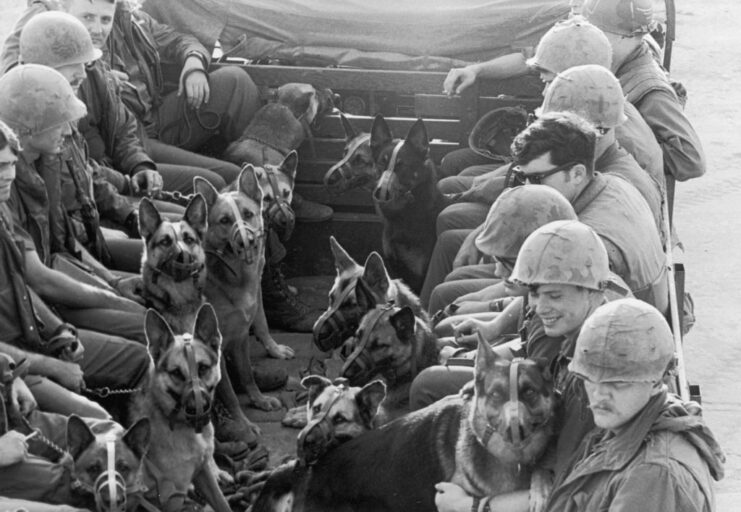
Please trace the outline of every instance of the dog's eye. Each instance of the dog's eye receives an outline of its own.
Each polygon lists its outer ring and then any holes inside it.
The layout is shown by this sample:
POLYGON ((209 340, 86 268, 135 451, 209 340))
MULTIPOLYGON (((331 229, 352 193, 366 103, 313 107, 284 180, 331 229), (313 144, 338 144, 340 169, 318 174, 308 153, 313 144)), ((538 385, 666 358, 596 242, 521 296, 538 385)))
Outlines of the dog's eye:
POLYGON ((533 389, 529 388, 528 388, 522 392, 522 395, 526 400, 531 401, 536 398, 536 393, 533 389))
POLYGON ((199 364, 198 366, 198 370, 199 376, 202 376, 206 374, 210 367, 206 364, 199 364))
POLYGON ((245 209, 244 211, 243 209, 242 215, 244 219, 250 219, 254 217, 254 215, 252 211, 245 209))
POLYGON ((160 242, 160 246, 161 245, 165 247, 170 247, 168 246, 172 245, 172 239, 168 237, 164 237, 160 242))
POLYGON ((340 415, 333 417, 333 424, 338 425, 345 423, 347 423, 347 419, 340 415))
POLYGON ((181 381, 185 380, 185 377, 182 371, 178 368, 175 368, 169 372, 172 377, 176 379, 181 381))
POLYGON ((186 244, 190 245, 194 243, 194 239, 189 235, 187 235, 187 234, 183 236, 183 240, 186 244))
POLYGON ((87 468, 86 471, 91 477, 96 478, 99 474, 103 472, 103 468, 102 464, 98 463, 95 463, 87 468))
POLYGON ((232 222, 232 221, 228 216, 224 216, 218 221, 222 224, 231 224, 232 222))
POLYGON ((123 476, 127 475, 130 471, 130 467, 124 462, 119 460, 116 464, 116 470, 123 476))
POLYGON ((321 411, 321 406, 319 405, 314 405, 312 408, 312 412, 315 414, 319 414, 321 411))

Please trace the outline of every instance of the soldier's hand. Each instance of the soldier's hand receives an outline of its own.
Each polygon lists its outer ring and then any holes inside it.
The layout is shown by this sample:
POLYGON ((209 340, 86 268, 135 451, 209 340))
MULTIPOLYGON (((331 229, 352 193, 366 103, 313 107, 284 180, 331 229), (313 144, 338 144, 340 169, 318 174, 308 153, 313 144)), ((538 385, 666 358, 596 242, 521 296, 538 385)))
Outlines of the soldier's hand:
POLYGON ((474 498, 467 494, 464 489, 456 484, 449 482, 440 482, 435 485, 436 494, 435 497, 435 502, 438 512, 469 512, 472 508, 474 498))
POLYGON ((10 466, 11 465, 23 461, 27 455, 27 445, 24 434, 14 430, 11 430, 0 437, 0 467, 10 466))
POLYGON ((121 279, 116 284, 116 290, 121 296, 131 301, 144 305, 145 301, 141 294, 143 289, 143 282, 141 276, 137 275, 121 279))
POLYGON ((178 96, 185 94, 186 100, 189 106, 194 109, 198 109, 204 104, 208 103, 210 96, 210 89, 208 81, 208 75, 206 71, 203 67, 203 62, 197 57, 191 56, 186 59, 180 77, 180 84, 178 92, 178 96))
POLYGON ((16 378, 13 382, 11 397, 11 401, 14 407, 16 407, 24 417, 25 417, 37 407, 37 403, 33 395, 25 383, 21 378, 16 378))
POLYGON ((443 88, 443 92, 449 96, 459 94, 475 82, 477 75, 476 71, 470 66, 462 68, 454 68, 450 70, 444 81, 443 88))
POLYGON ((55 360, 53 370, 49 376, 53 380, 64 387, 70 390, 78 393, 85 388, 84 377, 81 367, 76 363, 58 360, 55 360))
POLYGON ((162 191, 163 185, 163 178, 158 171, 150 169, 146 169, 137 172, 132 176, 131 185, 132 191, 134 195, 145 195, 149 197, 155 196, 162 191))

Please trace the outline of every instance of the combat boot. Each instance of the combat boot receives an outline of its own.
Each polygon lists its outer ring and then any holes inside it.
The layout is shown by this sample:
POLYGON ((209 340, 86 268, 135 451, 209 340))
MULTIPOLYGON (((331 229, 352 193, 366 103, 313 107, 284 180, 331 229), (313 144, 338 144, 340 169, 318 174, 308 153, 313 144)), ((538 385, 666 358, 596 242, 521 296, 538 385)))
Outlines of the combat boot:
POLYGON ((331 207, 310 201, 295 193, 294 193, 291 207, 294 212, 296 221, 299 222, 309 223, 324 222, 330 220, 333 215, 333 211, 331 207))
POLYGON ((310 333, 321 312, 313 310, 299 299, 287 284, 284 276, 278 265, 266 263, 262 278, 262 292, 263 304, 267 320, 270 327, 292 332, 303 332, 310 333))

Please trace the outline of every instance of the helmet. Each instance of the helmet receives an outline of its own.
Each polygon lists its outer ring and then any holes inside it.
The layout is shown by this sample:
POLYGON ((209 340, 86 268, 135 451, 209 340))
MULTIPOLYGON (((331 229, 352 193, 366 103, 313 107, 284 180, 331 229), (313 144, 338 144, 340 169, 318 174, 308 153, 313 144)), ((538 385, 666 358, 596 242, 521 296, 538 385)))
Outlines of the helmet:
POLYGON ((626 298, 603 304, 585 321, 576 342, 574 356, 567 369, 595 383, 606 382, 652 382, 661 380, 674 356, 674 346, 672 334, 666 320, 656 308, 642 301, 632 298, 626 298))
POLYGON ((492 110, 481 117, 472 130, 469 136, 469 147, 475 152, 480 155, 497 160, 504 161, 510 153, 510 146, 515 137, 527 126, 528 116, 527 112, 523 107, 503 107, 492 110))
POLYGON ((576 220, 562 220, 552 222, 539 228, 527 237, 520 250, 510 279, 525 286, 548 284, 567 284, 594 290, 601 290, 610 275, 607 251, 599 236, 588 226, 576 220))
POLYGON ((86 28, 78 19, 71 15, 60 11, 47 11, 39 14, 30 19, 21 32, 19 43, 20 49, 20 60, 24 63, 42 64, 55 68, 71 64, 82 64, 96 60, 101 57, 102 53, 99 49, 94 48, 91 38, 86 28))
POLYGON ((556 74, 574 66, 589 64, 595 64, 610 69, 612 62, 612 48, 609 41, 602 31, 587 21, 582 17, 576 16, 567 20, 557 23, 543 36, 538 44, 534 57, 526 61, 529 66, 539 68, 556 74))
POLYGON ((20 135, 33 134, 55 127, 63 123, 75 121, 86 115, 86 107, 75 95, 71 86, 61 74, 52 68, 35 64, 25 64, 13 68, 0 78, 0 120, 4 121, 20 135))
POLYGON ((592 123, 598 128, 608 129, 616 127, 627 120, 624 111, 625 98, 619 81, 609 69, 599 65, 583 65, 570 68, 556 76, 547 89, 540 113, 566 111, 576 113, 592 123))
POLYGON ((654 26, 652 0, 586 0, 582 6, 581 13, 593 24, 605 32, 628 37, 650 32, 654 26))
POLYGON ((576 220, 577 216, 572 206, 564 196, 550 186, 526 184, 522 186, 505 190, 492 205, 485 222, 483 230, 475 240, 476 247, 483 253, 502 258, 516 259, 522 245, 526 238, 539 227, 556 220, 576 220))

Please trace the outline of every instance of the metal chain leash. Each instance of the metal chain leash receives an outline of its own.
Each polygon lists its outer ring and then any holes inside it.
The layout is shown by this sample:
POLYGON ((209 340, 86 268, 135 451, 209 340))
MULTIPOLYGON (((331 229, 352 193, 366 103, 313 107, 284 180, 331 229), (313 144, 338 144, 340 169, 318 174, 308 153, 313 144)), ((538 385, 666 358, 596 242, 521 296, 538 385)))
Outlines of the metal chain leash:
POLYGON ((128 388, 112 389, 107 386, 97 388, 86 388, 82 391, 89 394, 93 394, 101 398, 105 398, 112 395, 123 395, 136 393, 142 390, 142 387, 134 388, 128 388))
POLYGON ((71 461, 72 459, 71 454, 66 450, 62 448, 51 440, 42 434, 41 430, 33 427, 30 423, 25 417, 21 417, 21 420, 25 427, 29 429, 32 433, 27 436, 27 439, 35 438, 40 442, 46 445, 53 450, 58 453, 63 457, 68 456, 71 461))

